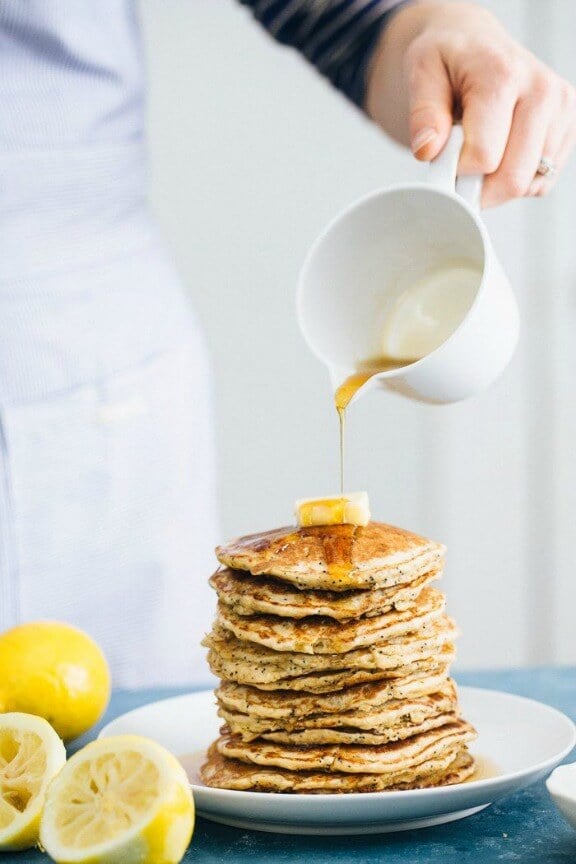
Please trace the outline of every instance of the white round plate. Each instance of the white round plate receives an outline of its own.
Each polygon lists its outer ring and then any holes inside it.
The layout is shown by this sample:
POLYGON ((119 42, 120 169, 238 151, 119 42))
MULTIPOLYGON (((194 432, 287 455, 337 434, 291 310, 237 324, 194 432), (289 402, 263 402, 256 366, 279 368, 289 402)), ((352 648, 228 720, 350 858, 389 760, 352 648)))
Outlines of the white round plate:
MULTIPOLYGON (((498 691, 460 687, 461 712, 478 730, 478 740, 471 748, 484 764, 497 767, 496 775, 452 786, 406 791, 320 795, 316 794, 285 794, 223 790, 206 787, 198 780, 192 784, 198 814, 213 821, 248 829, 283 833, 336 835, 389 832, 430 826, 459 819, 476 812, 503 797, 543 778, 569 753, 576 741, 576 731, 572 721, 557 710, 536 701, 498 691)), ((207 746, 217 737, 222 720, 218 719, 212 691, 202 691, 149 704, 118 717, 102 729, 100 737, 122 734, 139 734, 155 739, 179 757, 189 756, 188 767, 200 764, 207 746)))

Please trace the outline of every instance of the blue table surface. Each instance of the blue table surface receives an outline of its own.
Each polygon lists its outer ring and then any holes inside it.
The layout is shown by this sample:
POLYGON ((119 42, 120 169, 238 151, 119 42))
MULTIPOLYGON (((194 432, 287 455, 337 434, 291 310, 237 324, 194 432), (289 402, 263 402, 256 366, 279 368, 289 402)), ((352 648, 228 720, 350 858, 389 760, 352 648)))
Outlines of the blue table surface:
MULTIPOLYGON (((231 828, 199 818, 191 845, 184 860, 198 864, 243 863, 290 864, 295 861, 310 864, 326 864, 336 862, 403 864, 461 864, 465 862, 516 862, 542 864, 560 862, 576 862, 576 834, 555 810, 544 784, 540 782, 466 819, 436 827, 392 834, 343 837, 315 837, 271 834, 231 828)), ((576 668, 537 668, 531 669, 460 673, 456 676, 458 683, 503 690, 533 698, 557 707, 576 720, 576 668)), ((119 714, 145 703, 188 691, 155 689, 116 692, 101 725, 119 714)), ((46 856, 36 850, 15 854, 0 854, 0 864, 38 864, 49 861, 46 856)), ((99 725, 71 748, 76 749, 97 733, 99 725)))

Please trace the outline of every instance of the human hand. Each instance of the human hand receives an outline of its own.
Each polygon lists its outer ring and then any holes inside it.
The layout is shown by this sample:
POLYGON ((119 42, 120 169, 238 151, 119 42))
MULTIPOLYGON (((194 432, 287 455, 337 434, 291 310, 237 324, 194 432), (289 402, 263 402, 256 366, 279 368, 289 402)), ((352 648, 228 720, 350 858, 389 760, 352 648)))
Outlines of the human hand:
POLYGON ((461 117, 465 139, 459 166, 460 174, 486 174, 481 205, 491 207, 517 197, 543 195, 551 188, 576 142, 576 89, 514 40, 488 10, 468 2, 415 2, 400 9, 387 25, 374 55, 369 73, 366 106, 367 113, 398 141, 409 145, 418 159, 431 160, 440 152, 447 140, 455 116, 461 117), (556 172, 543 177, 537 173, 541 157, 553 164, 556 172))

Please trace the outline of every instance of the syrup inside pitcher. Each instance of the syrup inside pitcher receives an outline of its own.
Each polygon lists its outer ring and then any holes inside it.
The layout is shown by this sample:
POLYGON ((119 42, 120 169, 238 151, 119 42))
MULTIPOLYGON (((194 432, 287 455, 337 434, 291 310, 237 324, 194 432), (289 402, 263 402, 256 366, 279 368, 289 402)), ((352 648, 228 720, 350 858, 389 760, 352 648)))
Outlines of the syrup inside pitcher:
POLYGON ((469 312, 478 290, 482 275, 479 270, 469 265, 460 265, 435 270, 416 282, 401 293, 386 316, 383 337, 383 347, 386 355, 397 360, 408 359, 412 362, 429 354, 443 344, 457 328, 469 312))

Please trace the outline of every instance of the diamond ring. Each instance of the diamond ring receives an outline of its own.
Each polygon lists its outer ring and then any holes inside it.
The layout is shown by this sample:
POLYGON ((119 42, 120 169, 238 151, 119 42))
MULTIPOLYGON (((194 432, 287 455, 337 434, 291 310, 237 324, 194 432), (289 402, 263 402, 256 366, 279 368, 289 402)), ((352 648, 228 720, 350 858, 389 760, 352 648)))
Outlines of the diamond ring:
POLYGON ((550 176, 555 174, 557 170, 555 165, 552 161, 542 157, 540 160, 536 173, 538 175, 543 177, 550 176))

